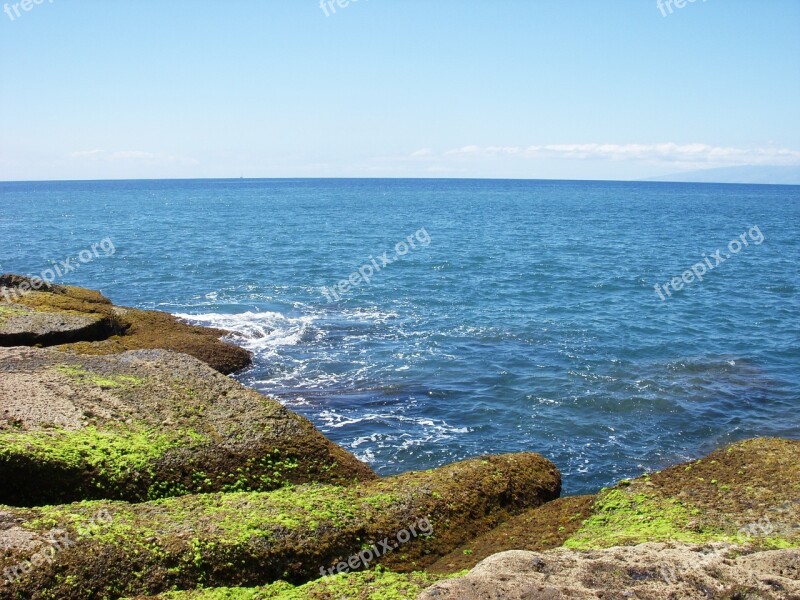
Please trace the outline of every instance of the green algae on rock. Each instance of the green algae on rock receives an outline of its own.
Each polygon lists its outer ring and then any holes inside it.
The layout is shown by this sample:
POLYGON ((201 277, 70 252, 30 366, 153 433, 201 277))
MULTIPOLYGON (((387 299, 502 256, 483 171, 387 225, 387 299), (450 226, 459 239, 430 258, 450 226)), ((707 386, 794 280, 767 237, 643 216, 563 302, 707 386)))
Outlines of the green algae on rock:
POLYGON ((474 566, 492 554, 512 550, 543 551, 563 545, 576 549, 594 549, 651 542, 711 543, 720 542, 763 548, 800 547, 800 442, 775 439, 756 439, 729 446, 701 460, 677 466, 630 481, 624 481, 594 496, 561 498, 513 517, 493 530, 467 542, 429 567, 428 573, 449 573, 474 566))
MULTIPOLYGON (((378 569, 377 570, 337 575, 320 579, 298 586, 294 586, 285 582, 280 582, 256 588, 215 588, 166 593, 156 597, 149 597, 158 600, 413 600, 425 589, 442 579, 442 576, 435 576, 422 572, 404 574, 378 569)), ((130 600, 146 600, 145 596, 140 598, 130 600)))
POLYGON ((765 548, 800 547, 800 441, 760 438, 735 444, 717 451, 705 458, 619 484, 599 494, 589 517, 578 531, 564 543, 567 548, 590 549, 649 542, 672 541, 687 543, 727 542, 733 544, 747 544, 765 548))
POLYGON ((285 409, 277 402, 242 386, 190 356, 159 350, 127 352, 116 356, 73 356, 49 349, 0 348, 0 503, 12 505, 31 505, 104 498, 137 501, 190 493, 224 491, 266 491, 297 483, 318 482, 347 484, 377 477, 366 465, 325 438, 307 420, 285 409))
POLYGON ((91 355, 107 355, 131 350, 152 349, 170 350, 191 355, 224 374, 229 374, 247 367, 251 361, 250 354, 245 349, 221 340, 228 333, 221 330, 190 325, 167 313, 114 306, 109 300, 96 291, 75 287, 42 283, 35 288, 31 278, 8 274, 0 276, 0 346, 34 345, 55 346, 60 350, 91 355))
POLYGON ((33 598, 60 597, 97 598, 156 594, 177 589, 204 587, 251 587, 282 580, 298 585, 317 578, 328 568, 404 529, 421 518, 427 518, 433 529, 431 536, 419 536, 380 557, 379 564, 397 572, 419 571, 461 544, 526 508, 555 499, 560 491, 560 477, 554 465, 536 454, 514 454, 466 461, 432 470, 361 483, 353 486, 307 485, 264 493, 232 493, 191 495, 138 504, 118 502, 87 502, 61 506, 22 509, 5 507, 0 517, 14 526, 0 531, 0 544, 8 549, 0 561, 0 571, 22 561, 30 551, 13 541, 59 528, 70 531, 96 511, 105 509, 114 520, 57 557, 53 564, 43 564, 15 582, 8 592, 33 598))

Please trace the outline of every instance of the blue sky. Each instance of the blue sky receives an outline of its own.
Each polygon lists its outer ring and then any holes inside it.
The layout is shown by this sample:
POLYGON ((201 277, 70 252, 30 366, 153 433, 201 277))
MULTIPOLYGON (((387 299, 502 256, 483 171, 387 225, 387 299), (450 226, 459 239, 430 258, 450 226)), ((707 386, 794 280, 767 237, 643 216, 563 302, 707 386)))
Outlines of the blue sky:
POLYGON ((701 0, 661 11, 654 0, 350 0, 349 6, 321 9, 319 0, 162 1, 148 0, 47 0, 24 8, 0 0, 0 48, 3 58, 0 74, 0 180, 196 177, 480 177, 633 179, 695 169, 743 165, 800 165, 800 0, 701 0))

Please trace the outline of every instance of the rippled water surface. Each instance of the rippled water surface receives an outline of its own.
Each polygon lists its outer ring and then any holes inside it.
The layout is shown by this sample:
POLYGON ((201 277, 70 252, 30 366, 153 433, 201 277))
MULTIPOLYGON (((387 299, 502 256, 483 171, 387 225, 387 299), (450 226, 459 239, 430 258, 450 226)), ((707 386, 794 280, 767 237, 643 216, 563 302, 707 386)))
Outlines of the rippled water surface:
POLYGON ((311 419, 324 433, 385 474, 425 468, 484 453, 538 451, 554 460, 563 473, 566 493, 589 492, 613 481, 702 454, 728 441, 759 435, 800 436, 800 187, 642 183, 390 180, 232 180, 226 181, 47 183, 0 183, 0 271, 37 274, 110 236, 116 252, 95 257, 58 281, 100 289, 117 303, 164 310, 239 333, 235 339, 256 353, 255 365, 237 377, 311 419), (329 302, 321 287, 335 285, 386 252, 390 260, 410 235, 415 247, 361 283, 329 302), (723 262, 663 301, 653 289, 713 255, 720 248, 723 262), (743 235, 747 243, 734 255, 727 244, 743 235))

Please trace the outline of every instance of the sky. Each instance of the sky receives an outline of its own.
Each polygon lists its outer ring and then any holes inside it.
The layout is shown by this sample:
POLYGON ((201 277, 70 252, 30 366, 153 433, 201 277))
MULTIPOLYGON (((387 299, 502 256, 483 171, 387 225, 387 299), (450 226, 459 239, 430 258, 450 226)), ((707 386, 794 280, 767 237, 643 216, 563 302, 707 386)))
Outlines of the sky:
POLYGON ((0 1, 0 180, 267 177, 453 177, 585 179, 639 179, 692 170, 750 165, 800 167, 800 0, 669 0, 591 0, 322 0, 50 0, 0 1))

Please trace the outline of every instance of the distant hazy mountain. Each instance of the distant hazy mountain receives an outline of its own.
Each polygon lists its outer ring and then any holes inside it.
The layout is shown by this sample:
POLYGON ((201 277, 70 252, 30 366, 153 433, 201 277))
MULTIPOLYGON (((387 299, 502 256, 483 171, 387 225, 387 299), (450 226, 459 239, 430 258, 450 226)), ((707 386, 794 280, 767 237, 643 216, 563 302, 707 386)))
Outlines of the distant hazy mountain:
POLYGON ((800 166, 741 166, 737 167, 729 167, 683 172, 645 179, 647 181, 721 183, 785 184, 800 185, 800 166))

